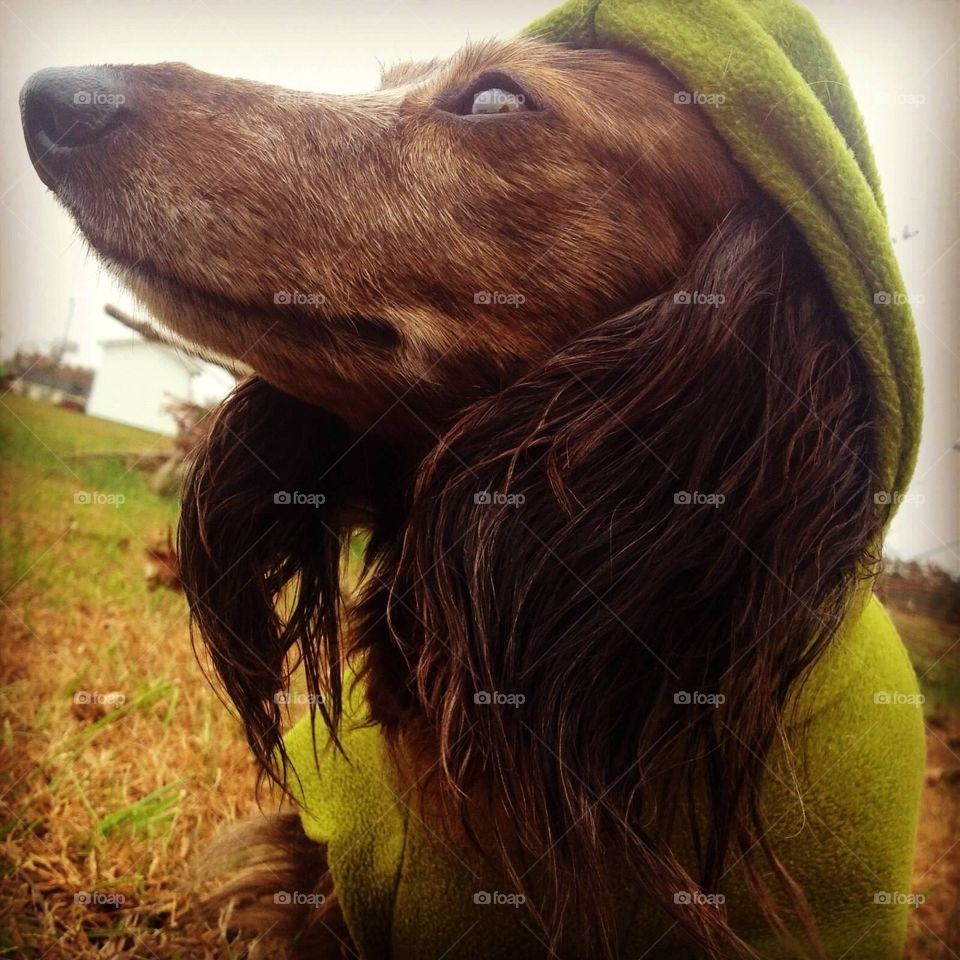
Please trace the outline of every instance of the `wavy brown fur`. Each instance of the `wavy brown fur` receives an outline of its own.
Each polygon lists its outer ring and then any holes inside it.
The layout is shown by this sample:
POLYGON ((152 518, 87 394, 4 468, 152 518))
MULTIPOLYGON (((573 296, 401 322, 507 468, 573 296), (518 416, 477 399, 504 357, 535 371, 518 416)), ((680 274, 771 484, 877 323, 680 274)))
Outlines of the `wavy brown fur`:
MULTIPOLYGON (((181 532, 182 565, 198 624, 265 771, 282 781, 279 709, 271 695, 284 686, 293 651, 305 666, 309 689, 324 696, 323 718, 335 732, 348 641, 342 635, 338 557, 358 506, 367 510, 373 527, 358 627, 374 714, 406 759, 414 749, 424 769, 440 759, 439 786, 470 826, 472 807, 493 804, 496 853, 517 890, 531 888, 525 870, 537 863, 543 931, 553 945, 590 939, 598 956, 614 956, 613 891, 624 879, 608 867, 608 843, 619 843, 633 885, 655 900, 707 957, 739 942, 716 907, 677 907, 672 895, 679 890, 715 891, 732 860, 745 856, 760 903, 781 923, 758 862, 781 872, 764 832, 758 804, 765 760, 782 727, 787 698, 831 642, 856 579, 868 573, 881 519, 870 492, 870 414, 864 375, 837 310, 803 243, 776 210, 747 206, 732 213, 709 238, 675 287, 589 330, 515 384, 466 410, 413 472, 350 437, 337 421, 252 380, 225 405, 187 489, 181 532), (698 862, 691 876, 669 840, 672 810, 692 791, 702 790, 710 822, 687 824, 697 840, 698 862), (274 506, 271 492, 278 487, 326 492, 324 511, 274 506), (674 692, 726 693, 721 724, 714 709, 674 704, 674 692), (523 710, 498 710, 473 703, 481 690, 523 693, 523 710), (297 578, 297 601, 287 622, 276 619, 273 606, 284 586, 297 578), (523 506, 476 504, 480 491, 523 494, 523 506), (681 490, 724 496, 723 506, 675 504, 681 490), (722 294, 722 305, 677 303, 677 290, 722 294)), ((792 907, 815 939, 802 896, 783 878, 792 907)))
POLYGON ((670 292, 589 332, 528 378, 463 417, 424 463, 399 562, 385 577, 390 585, 386 601, 404 627, 393 636, 412 668, 412 707, 438 735, 445 784, 461 798, 485 795, 519 836, 499 849, 517 887, 525 888, 517 846, 549 877, 545 930, 562 931, 574 912, 598 920, 587 928, 612 950, 613 928, 603 909, 620 878, 610 875, 606 843, 618 837, 635 880, 707 951, 728 932, 716 911, 671 907, 675 891, 716 891, 732 855, 747 855, 756 844, 772 860, 757 806, 766 758, 781 725, 788 694, 830 643, 878 526, 869 487, 869 418, 862 380, 839 319, 804 251, 786 228, 746 210, 733 214, 703 248, 685 279, 684 289, 721 293, 726 301, 714 309, 676 304, 670 292), (680 787, 704 786, 711 825, 692 878, 665 839, 680 787), (476 689, 523 693, 523 710, 495 710, 473 704, 476 689), (477 489, 523 493, 524 508, 473 506, 477 489), (723 711, 676 704, 675 692, 726 693, 723 711), (722 495, 721 507, 677 504, 678 490, 722 495))
POLYGON ((195 889, 212 882, 215 890, 201 898, 194 911, 196 916, 222 925, 228 937, 254 936, 245 955, 251 960, 316 960, 320 958, 353 960, 357 957, 339 907, 327 865, 325 848, 307 839, 295 812, 242 821, 223 831, 207 851, 193 884, 195 889))

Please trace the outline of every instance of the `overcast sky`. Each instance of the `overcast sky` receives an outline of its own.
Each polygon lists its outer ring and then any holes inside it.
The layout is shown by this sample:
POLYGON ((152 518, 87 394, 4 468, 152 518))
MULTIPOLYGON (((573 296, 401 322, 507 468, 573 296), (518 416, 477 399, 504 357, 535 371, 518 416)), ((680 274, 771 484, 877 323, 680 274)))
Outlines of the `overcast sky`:
MULTIPOLYGON (((346 2, 213 2, 113 0, 0 0, 0 120, 4 134, 0 181, 0 354, 9 355, 18 346, 44 347, 62 334, 72 296, 76 306, 69 337, 80 345, 75 360, 96 366, 102 340, 120 335, 124 329, 101 313, 105 301, 136 309, 131 300, 95 262, 69 220, 34 174, 19 133, 18 90, 30 73, 42 67, 89 63, 183 61, 208 71, 276 83, 293 88, 340 92, 362 91, 377 85, 380 62, 448 54, 468 39, 512 35, 551 5, 531 0, 350 0, 346 2)), ((888 550, 903 556, 928 556, 960 573, 959 453, 951 448, 960 437, 960 49, 960 0, 810 0, 808 4, 833 42, 857 92, 878 160, 891 222, 908 291, 921 302, 915 305, 927 385, 924 441, 912 491, 920 502, 903 504, 888 541, 888 550)), ((220 372, 201 380, 198 400, 221 394, 230 384, 220 372)))

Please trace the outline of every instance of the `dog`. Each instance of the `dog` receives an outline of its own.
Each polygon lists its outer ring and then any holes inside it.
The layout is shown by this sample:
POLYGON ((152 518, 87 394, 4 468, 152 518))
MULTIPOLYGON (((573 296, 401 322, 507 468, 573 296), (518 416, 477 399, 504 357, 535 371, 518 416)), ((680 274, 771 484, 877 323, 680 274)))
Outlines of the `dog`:
MULTIPOLYGON (((766 759, 782 736, 790 698, 832 644, 852 585, 870 569, 888 509, 870 494, 871 400, 862 361, 819 267, 792 222, 744 173, 698 108, 675 102, 676 82, 654 60, 527 40, 471 44, 450 58, 388 68, 377 92, 353 96, 307 94, 205 74, 180 64, 41 71, 22 95, 26 140, 36 168, 99 254, 175 337, 254 371, 220 408, 185 489, 179 543, 181 573, 195 623, 265 777, 287 787, 280 691, 298 663, 317 702, 318 729, 338 738, 346 688, 360 676, 373 723, 384 735, 399 776, 457 845, 477 844, 521 890, 527 863, 540 863, 536 928, 552 950, 579 943, 579 955, 616 956, 611 859, 671 920, 698 955, 717 957, 746 944, 714 904, 676 905, 675 890, 714 889, 733 861, 771 865, 780 887, 751 867, 757 908, 775 924, 795 915, 817 941, 810 909, 766 833, 760 803, 766 759), (673 841, 673 818, 693 788, 705 790, 714 813, 690 867, 673 841), (712 707, 677 703, 676 689, 724 693, 734 705, 720 734, 712 707), (345 582, 341 556, 355 530, 368 531, 360 584, 345 582), (525 692, 523 712, 476 708, 476 690, 525 692), (275 503, 276 491, 322 491, 322 508, 275 503)), ((355 955, 322 847, 306 839, 295 815, 284 815, 248 844, 291 883, 326 894, 323 911, 261 903, 253 880, 227 889, 301 956, 355 955)))

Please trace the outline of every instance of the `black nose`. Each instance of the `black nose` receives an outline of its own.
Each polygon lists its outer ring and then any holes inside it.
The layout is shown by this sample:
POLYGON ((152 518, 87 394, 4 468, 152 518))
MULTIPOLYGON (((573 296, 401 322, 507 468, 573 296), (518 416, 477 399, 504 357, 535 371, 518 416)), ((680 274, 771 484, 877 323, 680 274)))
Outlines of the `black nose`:
POLYGON ((21 116, 28 148, 42 178, 47 182, 49 177, 55 180, 72 150, 92 145, 102 139, 119 124, 130 108, 117 74, 106 68, 51 68, 34 73, 23 87, 20 98, 21 116))

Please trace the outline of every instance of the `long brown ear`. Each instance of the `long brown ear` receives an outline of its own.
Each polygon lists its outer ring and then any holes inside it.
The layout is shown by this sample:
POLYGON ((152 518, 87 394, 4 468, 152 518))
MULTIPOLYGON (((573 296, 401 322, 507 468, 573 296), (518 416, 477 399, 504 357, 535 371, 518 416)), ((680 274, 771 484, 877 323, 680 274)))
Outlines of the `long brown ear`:
POLYGON ((530 376, 467 413, 423 466, 390 597, 396 643, 414 669, 418 698, 441 751, 441 780, 470 824, 476 809, 498 811, 497 849, 518 889, 555 906, 541 916, 547 937, 584 936, 596 957, 615 955, 614 886, 625 870, 709 958, 740 944, 716 906, 675 903, 676 894, 715 891, 732 856, 774 855, 764 840, 758 804, 764 761, 781 725, 788 694, 828 645, 841 619, 852 584, 873 563, 868 554, 882 523, 870 496, 871 424, 863 372, 835 304, 805 246, 778 210, 738 209, 718 227, 674 289, 593 329, 530 376), (706 835, 693 824, 698 865, 689 872, 670 840, 672 812, 698 783, 708 807, 706 835), (611 850, 621 851, 623 870, 611 869, 611 850))
POLYGON ((220 408, 204 446, 198 452, 185 487, 179 531, 181 573, 194 622, 226 692, 238 710, 252 749, 266 774, 283 781, 283 769, 279 762, 283 693, 294 659, 303 664, 309 695, 332 732, 339 721, 342 685, 342 664, 340 566, 344 546, 351 531, 382 499, 390 473, 369 441, 360 442, 336 416, 287 396, 258 378, 241 383, 220 408))

